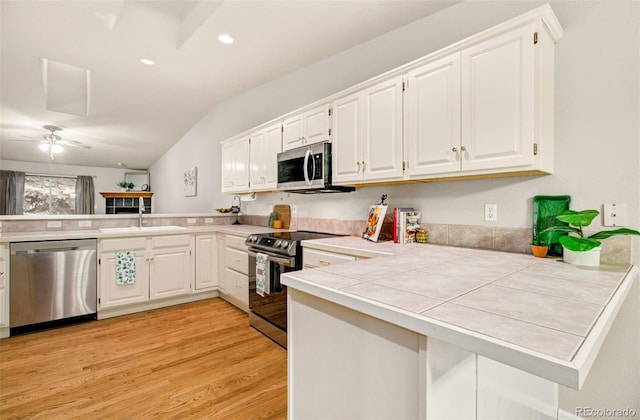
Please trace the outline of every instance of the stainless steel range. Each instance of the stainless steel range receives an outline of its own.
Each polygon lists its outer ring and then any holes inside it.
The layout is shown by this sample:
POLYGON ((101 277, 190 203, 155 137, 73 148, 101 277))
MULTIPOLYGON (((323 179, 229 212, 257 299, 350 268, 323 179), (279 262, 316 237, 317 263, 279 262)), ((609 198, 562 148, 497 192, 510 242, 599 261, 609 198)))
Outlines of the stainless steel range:
POLYGON ((304 231, 296 231, 294 232, 277 232, 250 234, 244 243, 248 246, 249 264, 249 304, 251 311, 249 315, 250 325, 258 330, 282 346, 286 348, 287 344, 286 334, 287 328, 287 288, 280 283, 280 274, 302 269, 302 240, 326 238, 336 236, 332 234, 304 231), (257 276, 259 281, 256 286, 257 276))

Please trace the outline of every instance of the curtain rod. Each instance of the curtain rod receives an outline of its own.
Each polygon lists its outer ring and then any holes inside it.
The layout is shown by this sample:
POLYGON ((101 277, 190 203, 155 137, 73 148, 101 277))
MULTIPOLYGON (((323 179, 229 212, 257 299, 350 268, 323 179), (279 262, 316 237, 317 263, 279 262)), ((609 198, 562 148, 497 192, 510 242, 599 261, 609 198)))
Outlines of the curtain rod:
POLYGON ((38 176, 42 177, 63 178, 67 178, 74 179, 78 177, 79 176, 90 176, 93 178, 97 178, 97 176, 91 175, 59 175, 47 174, 29 173, 25 173, 25 176, 38 176))

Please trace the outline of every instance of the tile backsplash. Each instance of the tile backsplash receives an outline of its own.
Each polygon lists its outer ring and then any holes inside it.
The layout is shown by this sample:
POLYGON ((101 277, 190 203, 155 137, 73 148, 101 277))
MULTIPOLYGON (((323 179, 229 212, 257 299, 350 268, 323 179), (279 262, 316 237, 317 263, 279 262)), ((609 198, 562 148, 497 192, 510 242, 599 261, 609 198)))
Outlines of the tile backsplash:
MULTIPOLYGON (((505 228, 447 224, 434 224, 424 223, 420 225, 429 233, 429 243, 453 246, 488 249, 527 254, 531 254, 530 245, 532 233, 531 228, 505 228)), ((2 220, 2 233, 62 230, 92 230, 103 228, 134 226, 138 224, 138 215, 134 217, 117 216, 77 218, 69 219, 61 218, 61 227, 55 228, 47 227, 47 222, 52 220, 2 220), (90 224, 85 222, 91 220, 90 224)), ((361 236, 366 220, 346 220, 292 217, 290 229, 315 231, 355 236, 361 236)), ((235 221, 235 215, 225 216, 179 216, 144 215, 145 224, 157 226, 168 225, 191 226, 220 225, 229 225, 235 221)), ((631 263, 631 238, 627 236, 616 236, 604 240, 601 261, 605 263, 631 263)), ((248 215, 240 215, 239 219, 242 224, 267 227, 268 223, 268 216, 248 215)))

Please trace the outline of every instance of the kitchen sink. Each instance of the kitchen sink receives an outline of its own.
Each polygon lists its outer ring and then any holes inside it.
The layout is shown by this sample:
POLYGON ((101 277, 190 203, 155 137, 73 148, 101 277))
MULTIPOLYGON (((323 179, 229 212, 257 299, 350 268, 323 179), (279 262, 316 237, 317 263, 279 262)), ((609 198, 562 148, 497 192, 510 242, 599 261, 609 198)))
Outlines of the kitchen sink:
POLYGON ((182 230, 186 229, 186 227, 171 225, 167 226, 148 226, 138 227, 134 226, 128 227, 101 228, 99 230, 103 233, 118 233, 141 232, 169 231, 178 230, 182 230))

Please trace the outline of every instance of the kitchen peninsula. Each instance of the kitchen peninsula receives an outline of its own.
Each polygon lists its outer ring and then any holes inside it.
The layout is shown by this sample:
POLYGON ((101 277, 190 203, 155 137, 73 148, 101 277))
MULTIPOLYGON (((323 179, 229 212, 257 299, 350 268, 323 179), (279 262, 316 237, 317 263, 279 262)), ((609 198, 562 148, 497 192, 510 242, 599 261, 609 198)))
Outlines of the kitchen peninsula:
POLYGON ((376 244, 351 237, 303 242, 304 249, 374 259, 344 263, 284 274, 283 281, 289 288, 289 418, 558 418, 558 384, 575 389, 580 389, 626 296, 639 272, 638 267, 627 265, 603 265, 595 270, 573 266, 553 258, 539 259, 527 255, 419 244, 400 246, 387 243, 376 244))

